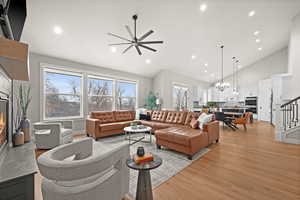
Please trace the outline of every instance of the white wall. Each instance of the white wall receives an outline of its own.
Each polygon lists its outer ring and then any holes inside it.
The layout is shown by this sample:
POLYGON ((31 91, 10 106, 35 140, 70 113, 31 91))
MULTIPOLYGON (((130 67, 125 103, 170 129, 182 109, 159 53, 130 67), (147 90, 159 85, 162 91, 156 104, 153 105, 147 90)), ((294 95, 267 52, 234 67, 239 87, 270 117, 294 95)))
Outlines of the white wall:
POLYGON ((154 77, 153 82, 153 90, 154 92, 159 94, 163 101, 162 108, 165 109, 173 109, 172 90, 174 82, 175 83, 183 85, 189 88, 190 93, 189 104, 189 108, 193 107, 192 106, 192 102, 195 100, 200 100, 200 97, 203 101, 203 93, 206 92, 208 87, 209 87, 209 83, 193 79, 189 77, 167 70, 162 70, 154 77))
POLYGON ((250 96, 258 96, 258 89, 259 81, 270 78, 274 75, 277 74, 287 73, 288 69, 288 48, 284 48, 260 60, 249 66, 242 68, 238 73, 238 81, 239 95, 235 97, 232 93, 232 82, 233 76, 226 77, 225 80, 231 84, 231 87, 223 92, 223 93, 218 91, 213 87, 211 88, 212 92, 212 96, 210 100, 219 101, 217 100, 224 101, 233 100, 244 101, 245 97, 250 96))
POLYGON ((299 14, 293 19, 293 23, 290 37, 289 52, 289 63, 288 72, 291 76, 286 78, 283 84, 283 92, 284 90, 283 98, 286 99, 292 99, 296 97, 300 96, 300 44, 300 14, 299 14))
MULTIPOLYGON (((29 114, 29 118, 32 122, 36 122, 41 120, 40 102, 41 100, 40 96, 42 95, 40 92, 40 88, 42 85, 40 82, 40 63, 45 63, 59 66, 62 68, 68 67, 66 68, 71 69, 78 71, 85 72, 102 75, 124 78, 131 80, 135 80, 138 81, 138 106, 143 107, 145 103, 145 98, 152 88, 152 79, 150 78, 144 77, 130 73, 123 72, 102 67, 88 65, 57 58, 36 54, 31 52, 29 57, 30 75, 30 83, 32 86, 32 102, 29 109, 30 113, 29 114)), ((87 111, 85 109, 84 114, 87 114, 87 111)))

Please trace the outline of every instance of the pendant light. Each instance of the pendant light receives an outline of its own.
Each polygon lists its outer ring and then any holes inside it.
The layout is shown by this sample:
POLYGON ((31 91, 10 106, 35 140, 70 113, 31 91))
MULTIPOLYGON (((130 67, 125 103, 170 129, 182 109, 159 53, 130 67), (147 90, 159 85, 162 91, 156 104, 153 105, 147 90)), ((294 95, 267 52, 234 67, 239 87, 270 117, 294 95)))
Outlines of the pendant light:
POLYGON ((236 64, 235 59, 237 58, 233 57, 232 56, 232 61, 233 73, 232 84, 233 94, 234 94, 236 89, 235 86, 236 77, 235 76, 235 68, 236 64))
POLYGON ((235 63, 235 76, 234 74, 235 80, 235 85, 233 94, 235 95, 239 95, 238 88, 238 70, 239 60, 236 60, 235 63))
POLYGON ((220 46, 221 50, 221 79, 218 83, 217 82, 215 86, 216 88, 217 89, 222 92, 231 85, 227 82, 224 82, 224 57, 223 59, 224 55, 223 56, 224 52, 224 45, 222 45, 220 46))

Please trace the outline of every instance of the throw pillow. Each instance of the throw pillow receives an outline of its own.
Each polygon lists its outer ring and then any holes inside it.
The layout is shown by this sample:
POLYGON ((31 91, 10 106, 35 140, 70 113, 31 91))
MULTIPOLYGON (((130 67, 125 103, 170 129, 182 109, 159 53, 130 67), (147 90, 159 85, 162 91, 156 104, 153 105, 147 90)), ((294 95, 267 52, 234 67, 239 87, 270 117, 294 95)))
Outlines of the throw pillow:
POLYGON ((202 129, 203 129, 204 125, 211 121, 212 121, 213 115, 204 113, 202 113, 199 117, 198 119, 199 123, 199 128, 202 129))
POLYGON ((199 127, 199 121, 197 119, 193 118, 192 119, 190 123, 191 128, 196 129, 199 127))

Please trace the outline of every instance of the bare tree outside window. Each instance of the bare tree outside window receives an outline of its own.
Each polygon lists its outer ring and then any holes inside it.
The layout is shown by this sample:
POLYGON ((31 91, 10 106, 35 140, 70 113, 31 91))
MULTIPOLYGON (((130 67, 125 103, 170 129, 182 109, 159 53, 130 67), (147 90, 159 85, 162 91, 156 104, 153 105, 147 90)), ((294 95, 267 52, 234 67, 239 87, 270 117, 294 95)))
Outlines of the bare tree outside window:
POLYGON ((82 96, 81 91, 81 79, 82 79, 81 75, 74 75, 61 73, 57 73, 52 71, 47 71, 47 69, 44 73, 45 83, 45 107, 44 105, 45 110, 44 117, 47 119, 51 118, 70 117, 80 117, 82 113, 81 112, 81 100, 82 96))
POLYGON ((180 110, 187 110, 188 108, 188 88, 174 85, 173 88, 173 107, 174 109, 179 111, 180 110))
POLYGON ((116 105, 118 110, 135 110, 136 106, 136 83, 128 82, 117 81, 117 91, 116 93, 117 103, 116 105))
POLYGON ((111 111, 113 108, 113 81, 111 80, 92 78, 88 78, 88 106, 89 112, 94 111, 111 111))

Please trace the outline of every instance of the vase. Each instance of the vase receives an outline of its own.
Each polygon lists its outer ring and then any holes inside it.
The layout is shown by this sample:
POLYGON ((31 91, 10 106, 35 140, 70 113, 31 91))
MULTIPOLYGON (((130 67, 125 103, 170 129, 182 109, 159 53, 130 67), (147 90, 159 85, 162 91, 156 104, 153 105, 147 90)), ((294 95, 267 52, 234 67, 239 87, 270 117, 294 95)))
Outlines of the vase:
POLYGON ((13 135, 13 145, 15 146, 19 146, 24 144, 24 133, 21 131, 16 131, 13 135))
POLYGON ((30 125, 30 120, 25 117, 25 118, 22 119, 21 124, 21 130, 24 134, 24 142, 29 142, 31 140, 30 125))

